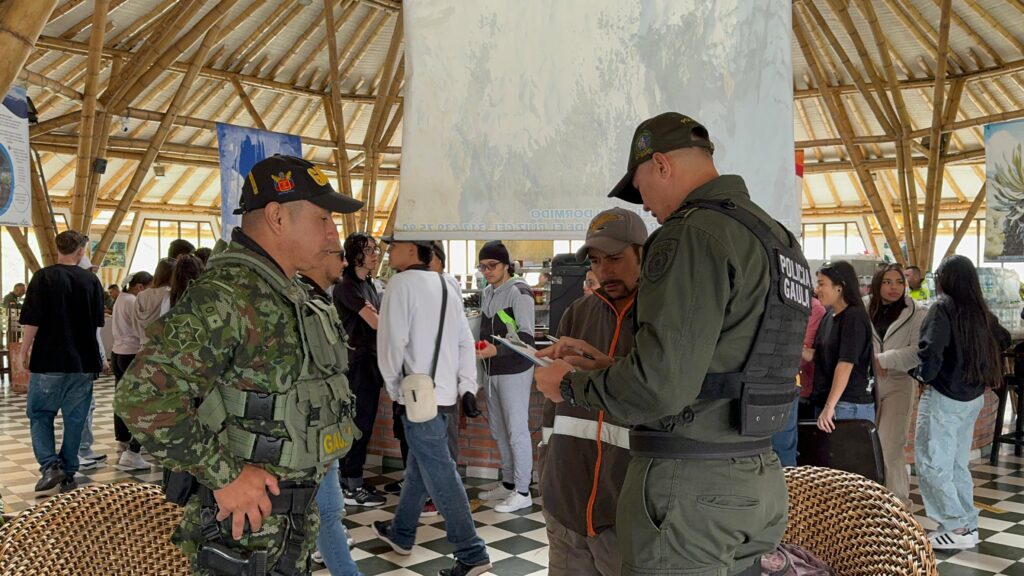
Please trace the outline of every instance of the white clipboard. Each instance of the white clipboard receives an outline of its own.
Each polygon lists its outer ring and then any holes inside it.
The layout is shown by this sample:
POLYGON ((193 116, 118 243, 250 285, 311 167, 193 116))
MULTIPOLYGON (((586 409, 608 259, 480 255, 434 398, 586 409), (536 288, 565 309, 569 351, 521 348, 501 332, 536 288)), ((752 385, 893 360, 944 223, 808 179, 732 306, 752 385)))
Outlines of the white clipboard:
POLYGON ((517 342, 498 336, 491 336, 494 340, 527 359, 537 366, 546 367, 552 364, 552 360, 545 358, 540 358, 535 355, 539 352, 535 348, 527 344, 517 342))

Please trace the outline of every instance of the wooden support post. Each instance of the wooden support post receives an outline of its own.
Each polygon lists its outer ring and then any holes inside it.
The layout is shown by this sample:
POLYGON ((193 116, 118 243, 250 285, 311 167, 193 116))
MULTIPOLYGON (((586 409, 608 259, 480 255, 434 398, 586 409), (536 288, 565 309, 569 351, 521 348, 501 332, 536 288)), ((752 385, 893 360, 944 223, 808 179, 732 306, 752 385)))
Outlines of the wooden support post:
POLYGON ((944 105, 946 94, 945 87, 948 55, 949 51, 949 33, 951 21, 951 0, 942 0, 939 33, 939 41, 937 49, 932 121, 929 138, 929 160, 925 191, 926 201, 923 232, 922 249, 918 255, 917 265, 923 269, 929 269, 933 258, 934 243, 937 233, 935 225, 938 219, 934 213, 939 209, 942 189, 942 180, 940 176, 943 169, 939 158, 944 154, 941 143, 944 105))
POLYGON ((35 43, 54 8, 58 0, 7 0, 11 4, 0 11, 0 54, 4 55, 0 60, 0 95, 6 95, 10 87, 35 47, 35 43))
POLYGON ((956 230, 951 243, 944 254, 943 258, 949 257, 953 254, 969 228, 971 223, 977 214, 986 197, 987 184, 983 182, 975 198, 972 202, 964 218, 956 230))
POLYGON ((391 112, 391 105, 397 97, 397 93, 404 75, 404 55, 398 61, 398 54, 403 41, 403 19, 401 11, 399 11, 386 57, 381 69, 382 77, 364 140, 364 145, 366 152, 365 170, 368 175, 363 181, 366 204, 365 228, 372 226, 376 197, 377 177, 380 166, 380 139, 391 112))
POLYGON ((885 210, 875 183, 864 163, 861 151, 852 141, 853 135, 852 127, 842 102, 827 83, 824 73, 817 58, 807 40, 807 35, 797 10, 793 12, 793 30, 801 50, 815 79, 823 99, 828 107, 834 122, 847 150, 852 164, 864 188, 873 212, 898 262, 905 263, 900 245, 899 238, 885 210))
POLYGON ((43 254, 45 265, 55 264, 58 256, 55 240, 57 230, 43 183, 43 178, 34 156, 30 160, 30 171, 33 211, 34 215, 33 219, 38 243, 43 254))
MULTIPOLYGON (((349 197, 353 197, 351 178, 345 140, 345 131, 343 115, 343 105, 341 99, 341 80, 338 73, 339 64, 334 15, 334 0, 324 0, 324 18, 326 39, 329 59, 329 71, 331 83, 330 101, 325 100, 325 106, 330 105, 332 122, 336 145, 335 156, 340 192, 349 197)), ((343 219, 346 236, 356 231, 357 224, 354 214, 344 214, 343 219)))
POLYGON ((85 211, 87 207, 87 188, 89 176, 93 169, 91 153, 96 144, 93 140, 100 132, 94 130, 97 105, 98 79, 102 58, 102 51, 109 0, 96 0, 93 16, 93 26, 90 38, 90 49, 86 70, 86 83, 79 131, 77 161, 75 176, 74 199, 70 227, 88 235, 88 229, 83 229, 85 222, 85 211))
POLYGON ((178 88, 165 114, 164 118, 153 137, 129 185, 117 206, 93 256, 96 261, 101 262, 110 246, 137 194, 144 178, 164 143, 172 124, 194 81, 207 58, 212 45, 219 34, 220 28, 219 20, 208 29, 200 47, 190 65, 189 69, 178 88))
POLYGON ((252 102, 241 83, 236 78, 232 78, 231 82, 243 105, 258 127, 262 130, 267 130, 267 127, 252 102))
POLYGON ((35 255, 31 250, 25 233, 23 229, 15 226, 5 226, 14 241, 26 264, 32 273, 38 272, 41 267, 39 262, 35 255))

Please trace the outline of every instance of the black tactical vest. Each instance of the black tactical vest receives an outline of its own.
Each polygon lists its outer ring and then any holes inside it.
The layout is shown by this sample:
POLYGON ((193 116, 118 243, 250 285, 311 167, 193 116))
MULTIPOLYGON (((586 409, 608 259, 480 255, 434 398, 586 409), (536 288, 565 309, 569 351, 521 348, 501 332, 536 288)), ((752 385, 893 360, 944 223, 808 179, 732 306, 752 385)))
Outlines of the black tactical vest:
POLYGON ((810 270, 797 239, 787 230, 788 245, 781 242, 767 223, 748 210, 731 202, 702 200, 689 202, 689 206, 712 210, 729 217, 744 225, 759 239, 767 255, 770 267, 770 283, 764 311, 751 349, 741 372, 707 374, 698 399, 738 399, 740 434, 746 436, 770 436, 783 429, 792 408, 792 402, 798 392, 794 382, 800 365, 804 337, 808 321, 813 293, 810 270))

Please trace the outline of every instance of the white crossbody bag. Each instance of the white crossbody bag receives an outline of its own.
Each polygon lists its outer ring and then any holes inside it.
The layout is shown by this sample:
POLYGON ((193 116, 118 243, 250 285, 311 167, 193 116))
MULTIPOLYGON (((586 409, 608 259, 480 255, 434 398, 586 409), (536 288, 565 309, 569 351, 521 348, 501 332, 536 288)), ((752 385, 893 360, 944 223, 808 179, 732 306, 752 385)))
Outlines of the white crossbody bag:
POLYGON ((447 286, 443 278, 439 273, 438 277, 441 283, 442 297, 441 314, 431 366, 430 374, 411 374, 404 376, 401 382, 401 388, 405 402, 406 416, 411 422, 422 423, 431 420, 438 415, 434 379, 435 378, 445 319, 448 294, 447 286))

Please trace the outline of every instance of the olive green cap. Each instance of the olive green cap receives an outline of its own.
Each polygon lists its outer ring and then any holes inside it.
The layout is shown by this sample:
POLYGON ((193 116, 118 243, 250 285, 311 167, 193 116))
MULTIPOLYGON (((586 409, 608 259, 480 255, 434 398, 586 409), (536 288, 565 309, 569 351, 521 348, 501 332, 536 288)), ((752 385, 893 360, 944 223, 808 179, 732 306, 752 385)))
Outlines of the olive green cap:
POLYGON ((676 112, 667 112, 646 120, 636 128, 631 143, 627 168, 627 172, 611 191, 608 197, 617 197, 625 201, 636 204, 642 203, 641 195, 632 183, 636 168, 651 158, 654 153, 665 153, 673 150, 690 147, 704 148, 713 154, 714 146, 709 137, 707 129, 694 119, 676 112))

